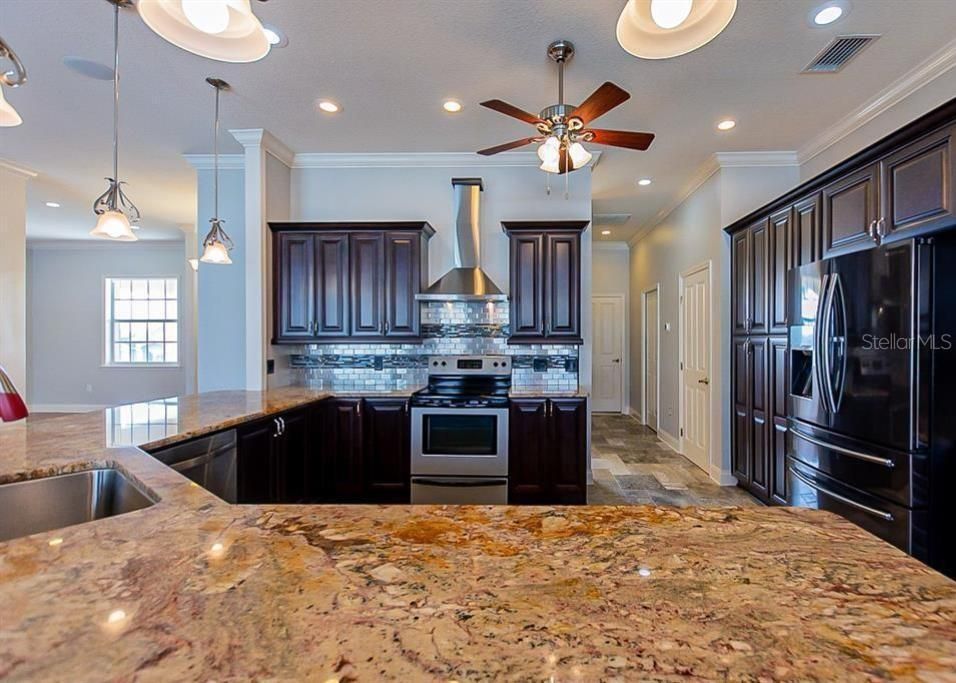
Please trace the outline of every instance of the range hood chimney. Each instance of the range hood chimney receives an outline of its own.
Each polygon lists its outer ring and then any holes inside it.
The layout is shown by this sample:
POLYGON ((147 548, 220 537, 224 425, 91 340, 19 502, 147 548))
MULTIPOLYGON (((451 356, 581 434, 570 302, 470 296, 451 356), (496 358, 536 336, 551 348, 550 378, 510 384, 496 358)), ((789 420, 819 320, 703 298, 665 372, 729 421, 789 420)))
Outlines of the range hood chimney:
POLYGON ((508 299, 480 266, 480 194, 483 190, 482 178, 453 178, 455 220, 454 247, 455 267, 443 275, 422 294, 417 295, 416 299, 429 301, 504 301, 508 299))

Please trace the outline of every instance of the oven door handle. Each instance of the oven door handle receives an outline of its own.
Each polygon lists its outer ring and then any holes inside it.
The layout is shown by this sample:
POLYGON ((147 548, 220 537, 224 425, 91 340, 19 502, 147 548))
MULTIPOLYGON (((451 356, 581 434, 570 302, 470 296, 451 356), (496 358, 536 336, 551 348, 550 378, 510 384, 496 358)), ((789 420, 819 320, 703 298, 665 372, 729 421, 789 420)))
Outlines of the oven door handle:
POLYGON ((413 477, 411 480, 412 484, 416 484, 428 486, 455 488, 465 488, 486 487, 507 485, 507 479, 503 478, 490 479, 486 478, 475 479, 463 478, 446 478, 436 479, 413 477))
POLYGON ((808 478, 802 475, 792 467, 788 468, 792 475, 803 483, 811 488, 832 498, 866 513, 880 518, 886 521, 890 522, 894 521, 894 517, 891 513, 875 508, 868 506, 841 495, 815 483, 808 478))

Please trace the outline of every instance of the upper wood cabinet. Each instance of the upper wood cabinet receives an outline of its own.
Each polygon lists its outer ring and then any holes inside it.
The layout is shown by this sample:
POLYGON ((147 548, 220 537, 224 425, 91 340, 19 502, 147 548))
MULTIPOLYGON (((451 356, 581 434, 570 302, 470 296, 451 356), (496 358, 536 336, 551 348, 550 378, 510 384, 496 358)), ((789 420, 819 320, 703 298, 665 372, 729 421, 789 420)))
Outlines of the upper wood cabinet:
POLYGON ((795 203, 793 207, 793 223, 792 227, 793 245, 792 249, 793 259, 793 266, 800 266, 819 260, 821 251, 820 242, 821 216, 821 193, 816 193, 795 203))
POLYGON ((557 221, 553 222, 503 222, 503 228, 510 239, 510 277, 511 331, 509 343, 556 343, 579 344, 583 342, 581 335, 581 255, 580 250, 581 234, 588 225, 587 221, 557 221))
POLYGON ((731 242, 731 256, 732 278, 731 282, 732 334, 737 335, 744 335, 749 332, 750 320, 750 274, 751 270, 750 259, 750 230, 742 230, 732 235, 731 242))
POLYGON ((789 207, 772 215, 769 220, 770 238, 769 242, 768 309, 770 333, 787 333, 787 272, 793 264, 793 242, 792 238, 793 222, 793 212, 789 207))
POLYGON ((360 338, 364 341, 420 340, 419 305, 415 298, 427 285, 427 242, 435 231, 426 223, 272 223, 273 239, 273 343, 305 343, 360 338))
POLYGON ((881 238, 908 237, 909 231, 934 229, 953 222, 956 211, 956 186, 953 179, 956 174, 956 126, 950 126, 915 142, 886 157, 880 164, 881 186, 881 216, 878 228, 881 238))
POLYGON ((731 249, 732 270, 731 293, 733 322, 732 331, 734 335, 766 333, 768 328, 768 269, 769 249, 768 220, 764 219, 754 224, 749 228, 733 235, 731 249))
POLYGON ((823 257, 827 258, 836 255, 868 248, 875 245, 874 237, 878 217, 879 167, 876 163, 838 180, 823 188, 822 192, 823 210, 823 257))

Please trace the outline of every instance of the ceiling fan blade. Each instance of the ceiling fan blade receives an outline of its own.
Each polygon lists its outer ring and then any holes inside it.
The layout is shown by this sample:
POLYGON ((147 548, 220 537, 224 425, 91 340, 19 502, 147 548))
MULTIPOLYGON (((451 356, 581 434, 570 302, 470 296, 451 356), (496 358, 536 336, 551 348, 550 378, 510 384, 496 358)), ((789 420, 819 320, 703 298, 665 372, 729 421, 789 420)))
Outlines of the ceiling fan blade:
POLYGON ((480 149, 477 153, 481 155, 488 156, 520 147, 524 146, 536 141, 538 137, 528 137, 481 150, 480 149))
POLYGON ((599 129, 589 129, 587 130, 592 136, 590 142, 598 144, 640 150, 642 151, 647 149, 655 137, 654 133, 622 131, 599 129))
POLYGON ((569 116, 581 119, 585 125, 591 121, 601 116, 629 99, 630 95, 620 87, 610 82, 606 82, 599 87, 581 104, 569 116))
POLYGON ((495 99, 479 103, 483 106, 533 125, 544 122, 537 116, 516 107, 500 100, 495 99))

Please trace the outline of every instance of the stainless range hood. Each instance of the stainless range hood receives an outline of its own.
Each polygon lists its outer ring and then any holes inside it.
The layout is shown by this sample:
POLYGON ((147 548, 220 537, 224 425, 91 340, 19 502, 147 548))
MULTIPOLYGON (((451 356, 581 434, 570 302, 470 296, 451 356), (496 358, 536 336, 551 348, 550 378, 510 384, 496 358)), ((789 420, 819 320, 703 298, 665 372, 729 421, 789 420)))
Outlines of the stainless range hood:
POLYGON ((455 267, 446 273, 415 299, 426 301, 506 301, 507 297, 480 267, 480 194, 483 190, 482 178, 453 178, 455 219, 454 245, 455 267))

